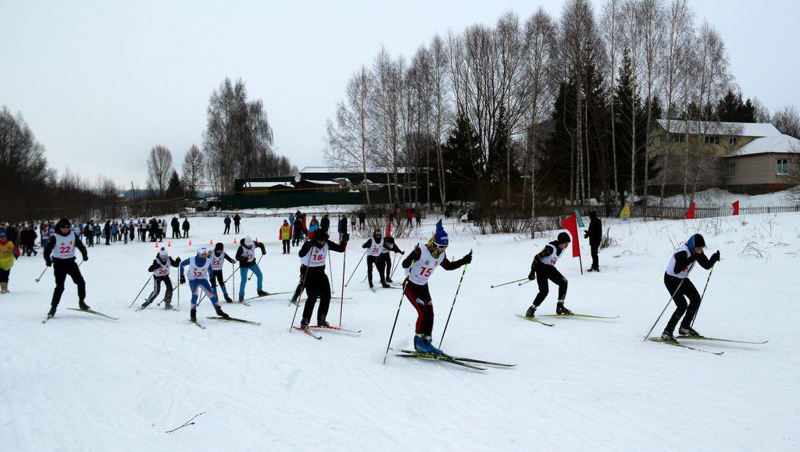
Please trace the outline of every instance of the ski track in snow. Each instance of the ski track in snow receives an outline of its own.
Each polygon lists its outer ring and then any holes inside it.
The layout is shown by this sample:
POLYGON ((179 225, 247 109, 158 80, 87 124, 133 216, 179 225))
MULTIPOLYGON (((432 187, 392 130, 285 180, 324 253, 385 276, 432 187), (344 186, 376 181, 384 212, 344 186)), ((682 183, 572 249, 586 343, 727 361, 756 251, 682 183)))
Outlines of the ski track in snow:
MULTIPOLYGON (((134 313, 153 287, 149 283, 133 308, 126 308, 142 285, 157 248, 151 243, 89 247, 90 260, 81 267, 92 309, 121 318, 117 321, 65 309, 77 306, 76 288, 68 278, 57 317, 43 325, 54 283, 51 268, 37 285, 34 281, 44 266, 41 257, 21 257, 11 271, 10 294, 0 296, 0 442, 2 450, 283 450, 300 449, 351 450, 680 450, 798 450, 797 420, 800 416, 800 371, 796 263, 799 250, 800 214, 782 214, 690 221, 620 223, 614 219, 603 220, 618 244, 600 252, 601 273, 581 273, 568 250, 557 266, 570 282, 566 305, 577 313, 622 316, 613 320, 551 318, 552 329, 515 317, 529 306, 537 289, 535 282, 492 289, 488 286, 527 276, 533 254, 556 235, 554 231, 532 240, 513 235, 476 236, 472 227, 444 221, 452 241, 447 253, 453 260, 474 249, 442 348, 452 355, 518 364, 516 368, 475 371, 445 363, 397 358, 398 350, 411 348, 416 314, 404 299, 386 366, 382 361, 401 291, 366 288, 364 262, 346 290, 343 327, 364 330, 359 336, 319 330, 320 342, 288 328, 295 309, 282 298, 256 300, 249 306, 220 303, 230 315, 262 322, 261 326, 207 320, 214 312, 208 299, 199 304, 198 317, 205 331, 188 324, 189 294, 183 284, 179 313, 154 306, 134 313), (771 341, 764 345, 686 341, 687 345, 726 353, 720 357, 642 340, 669 297, 661 280, 674 243, 684 242, 693 231, 705 234, 709 252, 720 249, 723 257, 713 275, 695 325, 700 332, 715 337, 771 341), (744 249, 751 240, 766 254, 761 259, 744 249), (166 434, 202 411, 193 424, 166 434)), ((278 240, 266 239, 268 254, 260 263, 267 291, 291 291, 297 282, 299 262, 296 251, 282 256, 278 240)), ((171 256, 192 257, 197 246, 222 239, 229 255, 235 254, 234 235, 222 236, 220 218, 192 218, 192 248, 183 240, 172 241, 171 256)), ((438 345, 461 272, 439 270, 430 279, 436 315, 434 343, 438 345)), ((276 236, 281 218, 243 219, 242 233, 263 239, 276 236)), ((333 253, 335 291, 360 259, 362 238, 353 238, 344 272, 340 255, 333 253)), ((430 237, 434 228, 430 219, 411 237, 397 240, 406 252, 430 237)), ((557 289, 554 285, 538 313, 554 313, 557 289)), ((701 293, 708 273, 697 266, 691 277, 701 293)), ((334 295, 327 320, 338 325, 340 301, 334 295)), ((659 335, 675 306, 671 305, 651 335, 659 335)), ((581 239, 585 268, 589 268, 588 241, 581 239)), ((256 279, 248 282, 246 296, 255 296, 256 279)))

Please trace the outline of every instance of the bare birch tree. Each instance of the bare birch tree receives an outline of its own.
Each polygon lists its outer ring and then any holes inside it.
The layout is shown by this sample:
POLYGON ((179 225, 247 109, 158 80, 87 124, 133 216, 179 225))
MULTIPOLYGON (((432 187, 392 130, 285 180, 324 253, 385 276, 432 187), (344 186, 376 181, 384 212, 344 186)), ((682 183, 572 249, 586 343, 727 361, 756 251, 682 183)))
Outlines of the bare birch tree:
POLYGON ((607 70, 606 69, 609 97, 608 104, 610 105, 611 139, 613 171, 613 183, 615 195, 614 199, 618 198, 619 194, 617 157, 616 146, 616 126, 615 103, 612 99, 616 88, 616 71, 621 52, 620 47, 620 0, 607 0, 603 7, 600 20, 601 36, 606 54, 607 70))
POLYGON ((193 144, 185 155, 182 167, 182 181, 184 186, 187 190, 190 198, 195 197, 199 188, 203 181, 204 167, 204 158, 202 153, 197 146, 193 144))
POLYGON ((163 198, 166 192, 172 171, 172 158, 171 153, 167 147, 160 145, 152 147, 147 161, 148 171, 148 187, 154 192, 158 198, 163 198))

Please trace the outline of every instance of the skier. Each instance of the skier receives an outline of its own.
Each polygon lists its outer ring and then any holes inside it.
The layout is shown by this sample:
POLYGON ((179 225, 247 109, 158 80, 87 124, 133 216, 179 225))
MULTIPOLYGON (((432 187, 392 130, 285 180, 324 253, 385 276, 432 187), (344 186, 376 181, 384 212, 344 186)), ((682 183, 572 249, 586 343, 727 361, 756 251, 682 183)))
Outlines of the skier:
POLYGON ((145 308, 151 304, 159 294, 161 284, 164 283, 166 288, 165 301, 165 309, 172 309, 171 301, 173 292, 173 288, 170 276, 170 267, 179 267, 181 260, 180 258, 174 259, 170 257, 167 250, 162 246, 148 270, 152 273, 154 284, 153 292, 149 295, 146 301, 142 304, 141 309, 145 308))
POLYGON ((283 254, 290 254, 290 240, 292 236, 292 228, 288 220, 285 219, 282 225, 279 230, 279 238, 282 242, 282 248, 283 254))
POLYGON ((222 290, 225 301, 232 304, 233 300, 228 295, 223 277, 223 265, 225 260, 231 263, 236 262, 225 252, 223 243, 217 243, 213 252, 210 257, 211 261, 211 268, 212 272, 210 280, 211 280, 211 286, 216 296, 217 293, 217 283, 219 284, 222 290))
POLYGON ((199 247, 196 257, 191 257, 180 264, 180 283, 185 284, 187 279, 184 273, 188 271, 188 277, 190 288, 192 295, 191 299, 190 322, 197 322, 196 311, 198 303, 198 299, 197 288, 203 290, 212 303, 218 316, 225 318, 229 318, 228 314, 224 313, 218 303, 217 295, 212 291, 208 278, 211 266, 211 261, 208 257, 208 249, 204 246, 199 247))
POLYGON ((531 269, 528 279, 530 280, 537 279, 539 291, 532 304, 526 312, 525 317, 535 317, 535 312, 547 296, 549 292, 549 281, 553 281, 559 288, 558 299, 556 313, 559 315, 572 315, 572 312, 564 306, 564 302, 567 292, 568 282, 566 278, 557 270, 555 266, 563 251, 567 247, 571 241, 570 235, 565 232, 560 232, 556 240, 549 243, 544 247, 542 251, 536 254, 531 265, 531 269))
POLYGON ((590 243, 592 260, 592 265, 588 272, 599 272, 599 263, 598 252, 602 238, 602 225, 601 221, 597 216, 597 211, 589 211, 590 221, 589 228, 585 232, 584 238, 588 238, 590 243))
POLYGON ((382 234, 380 229, 375 229, 372 238, 368 239, 361 247, 367 249, 367 272, 369 287, 373 289, 373 281, 372 277, 373 265, 377 267, 379 274, 382 287, 386 288, 391 287, 385 282, 384 269, 384 262, 378 259, 383 249, 383 241, 382 234))
POLYGON ((345 235, 340 245, 330 241, 327 233, 321 230, 315 234, 313 239, 305 242, 299 252, 302 264, 306 267, 305 284, 306 293, 308 297, 302 314, 301 329, 307 330, 318 296, 320 300, 320 305, 317 314, 317 325, 321 327, 329 327, 326 317, 331 297, 331 289, 329 280, 325 270, 326 261, 329 250, 342 253, 346 250, 349 237, 345 235))
POLYGON ((0 230, 0 293, 4 294, 9 293, 8 287, 10 271, 14 264, 15 260, 19 258, 20 252, 17 246, 12 241, 8 240, 7 234, 4 230, 0 230))
POLYGON ((442 354, 441 350, 434 347, 431 342, 434 319, 433 307, 428 285, 428 280, 435 269, 439 266, 449 271, 454 270, 472 262, 472 253, 465 255, 462 259, 452 262, 447 259, 445 251, 449 242, 448 236, 444 229, 441 220, 436 224, 436 231, 427 244, 422 247, 417 244, 412 252, 402 261, 402 266, 406 271, 407 278, 404 283, 404 294, 417 311, 418 317, 415 328, 414 346, 416 351, 424 353, 442 354))
MULTIPOLYGON (((399 254, 404 255, 404 251, 400 250, 395 243, 394 238, 390 236, 384 237, 383 246, 380 255, 377 260, 382 261, 383 270, 385 274, 385 280, 388 284, 393 282, 390 276, 392 264, 390 256, 390 252, 401 253, 399 254)), ((379 270, 380 272, 380 265, 379 270)))
POLYGON ((85 302, 86 291, 85 282, 75 260, 75 248, 81 252, 83 261, 88 261, 87 251, 79 237, 72 231, 70 221, 64 217, 57 223, 54 235, 50 239, 44 251, 43 256, 48 267, 53 266, 56 284, 51 303, 51 309, 46 317, 50 318, 54 317, 64 289, 64 284, 67 274, 71 277, 77 287, 79 299, 79 309, 84 310, 91 310, 85 302))
POLYGON ((263 291, 263 276, 261 271, 255 260, 255 247, 261 248, 262 256, 266 253, 265 246, 259 242, 255 242, 248 236, 242 240, 236 254, 236 259, 240 264, 240 268, 241 280, 239 292, 239 300, 241 303, 244 299, 245 288, 247 281, 248 272, 251 271, 257 276, 257 292, 258 296, 267 296, 268 292, 263 291))
POLYGON ((672 256, 664 275, 664 283, 677 307, 661 336, 662 340, 669 342, 676 342, 673 332, 679 320, 683 317, 679 330, 679 335, 694 336, 701 336, 691 326, 700 304, 701 298, 697 290, 688 277, 696 261, 705 269, 711 269, 720 259, 720 252, 716 251, 709 260, 703 252, 705 245, 704 237, 699 234, 694 234, 672 256), (688 310, 686 298, 689 299, 688 310))

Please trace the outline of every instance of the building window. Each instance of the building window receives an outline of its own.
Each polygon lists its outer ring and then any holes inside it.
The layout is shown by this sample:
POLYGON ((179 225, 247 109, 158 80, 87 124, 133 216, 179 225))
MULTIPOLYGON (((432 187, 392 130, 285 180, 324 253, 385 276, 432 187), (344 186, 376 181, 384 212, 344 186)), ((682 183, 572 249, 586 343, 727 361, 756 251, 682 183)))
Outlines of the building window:
POLYGON ((685 135, 681 134, 672 133, 668 134, 668 141, 674 143, 683 143, 685 139, 685 135))
POLYGON ((729 177, 734 177, 735 175, 735 162, 728 162, 727 167, 727 172, 726 176, 729 177))
POLYGON ((787 175, 789 174, 789 170, 788 159, 777 159, 777 174, 780 175, 787 175))
POLYGON ((736 146, 738 142, 738 138, 736 137, 729 137, 729 145, 732 146, 736 146))
POLYGON ((704 136, 705 144, 719 144, 720 142, 720 137, 718 136, 704 136))

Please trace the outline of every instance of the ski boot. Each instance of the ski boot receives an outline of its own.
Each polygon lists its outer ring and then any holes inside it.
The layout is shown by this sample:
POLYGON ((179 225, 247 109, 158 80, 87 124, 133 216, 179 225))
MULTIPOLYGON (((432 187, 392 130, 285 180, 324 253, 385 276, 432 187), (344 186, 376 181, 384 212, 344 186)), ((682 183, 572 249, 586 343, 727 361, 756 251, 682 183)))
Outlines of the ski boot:
POLYGON ((566 308, 563 301, 559 301, 557 304, 557 308, 556 313, 559 315, 573 315, 573 312, 566 308))
POLYGON ((374 286, 373 287, 373 283, 370 279, 369 282, 369 287, 371 290, 374 286))
POLYGON ((190 321, 196 323, 197 321, 196 313, 196 309, 193 307, 190 311, 190 321))
POLYGON ((387 282, 383 281, 381 281, 381 286, 384 288, 389 288, 391 287, 387 282))
POLYGON ((233 303, 233 300, 228 294, 224 294, 224 298, 227 303, 233 303))
POLYGON ((322 327, 329 327, 330 325, 326 320, 325 316, 318 316, 317 322, 317 326, 322 327))
POLYGON ((596 271, 594 267, 591 267, 591 268, 586 271, 588 272, 592 272, 596 271))
POLYGON ((216 312, 218 316, 226 319, 230 318, 228 314, 221 310, 223 309, 217 305, 214 306, 216 312))
POLYGON ((51 305, 51 307, 47 315, 48 320, 49 319, 54 317, 56 312, 57 306, 58 305, 51 305))
POLYGON ((425 341, 424 337, 419 335, 414 336, 414 346, 415 350, 419 353, 430 353, 430 351, 428 347, 428 345, 425 341))
POLYGON ((693 337, 700 337, 701 335, 695 330, 691 327, 687 327, 681 326, 679 329, 679 335, 693 337))
POLYGON ((166 301, 165 304, 164 308, 167 310, 172 310, 173 308, 173 307, 169 301, 166 301))
POLYGON ((91 309, 84 301, 85 300, 79 300, 79 308, 84 311, 87 311, 91 309))
POLYGON ((664 331, 661 336, 662 341, 670 343, 677 343, 677 341, 674 336, 672 332, 666 331, 664 331))
POLYGON ((0 283, 0 293, 4 294, 9 293, 8 287, 8 283, 4 282, 2 283, 0 283))
POLYGON ((146 301, 147 302, 145 302, 141 305, 140 310, 147 308, 151 303, 146 301))
POLYGON ((307 331, 309 327, 310 320, 305 318, 301 319, 300 329, 303 330, 307 331))
POLYGON ((533 318, 535 317, 535 313, 537 309, 537 306, 533 306, 533 305, 529 307, 526 312, 525 317, 529 318, 533 318))
POLYGON ((261 297, 267 296, 270 294, 267 292, 262 290, 258 290, 257 293, 258 296, 261 297))
POLYGON ((244 301, 244 297, 243 295, 239 295, 238 301, 240 302, 238 303, 243 303, 244 301))
POLYGON ((386 278, 386 282, 391 283, 393 283, 393 281, 388 275, 386 278))
POLYGON ((425 336, 424 340, 426 344, 429 351, 427 352, 433 354, 437 356, 442 356, 444 353, 439 349, 433 346, 431 340, 431 336, 425 336))

